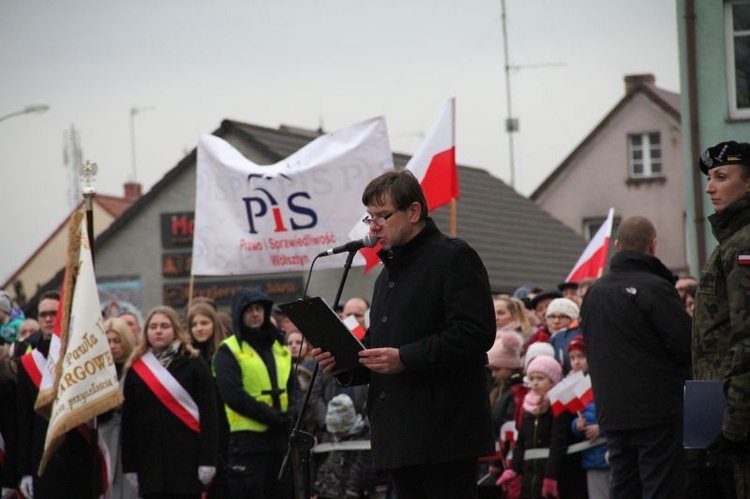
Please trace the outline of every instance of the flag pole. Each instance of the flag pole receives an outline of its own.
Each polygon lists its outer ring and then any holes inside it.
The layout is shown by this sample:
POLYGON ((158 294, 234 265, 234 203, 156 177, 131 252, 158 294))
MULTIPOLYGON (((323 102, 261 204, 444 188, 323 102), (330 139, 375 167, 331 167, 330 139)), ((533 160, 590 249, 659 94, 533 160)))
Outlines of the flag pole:
POLYGON ((192 303, 194 288, 194 275, 191 270, 191 272, 189 280, 188 299, 187 306, 187 311, 189 312, 192 303))
MULTIPOLYGON (((84 208, 86 215, 86 228, 90 249, 92 266, 95 273, 95 246, 94 229, 93 200, 96 194, 96 190, 94 186, 94 181, 98 171, 98 165, 87 160, 81 166, 79 170, 79 174, 83 183, 84 208)), ((95 417, 91 419, 90 428, 90 443, 92 450, 92 497, 98 497, 101 492, 101 475, 99 457, 98 433, 97 418, 95 417)))
MULTIPOLYGON (((450 235, 455 238, 457 234, 457 202, 455 197, 451 197, 450 226, 450 235)), ((455 161, 455 136, 456 138, 455 129, 455 97, 450 99, 451 105, 451 121, 453 142, 454 152, 454 165, 457 170, 457 165, 455 161)))

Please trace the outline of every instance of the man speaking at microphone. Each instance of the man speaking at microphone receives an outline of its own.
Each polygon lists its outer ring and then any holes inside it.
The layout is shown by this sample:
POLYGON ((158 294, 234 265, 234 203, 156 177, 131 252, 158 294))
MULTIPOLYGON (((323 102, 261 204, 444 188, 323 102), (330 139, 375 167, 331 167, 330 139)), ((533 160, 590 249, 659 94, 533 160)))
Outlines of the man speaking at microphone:
POLYGON ((314 348, 313 353, 323 372, 334 373, 343 385, 369 384, 368 403, 373 458, 376 469, 389 471, 400 499, 423 498, 476 498, 477 458, 494 453, 489 404, 485 378, 486 352, 493 344, 495 336, 494 309, 486 270, 478 254, 465 242, 442 234, 428 215, 427 203, 418 181, 408 170, 386 172, 369 183, 361 197, 369 215, 364 220, 382 247, 379 256, 385 267, 376 281, 370 314, 371 324, 364 339, 367 348, 360 353, 360 366, 353 371, 337 372, 335 358, 329 353, 314 348))

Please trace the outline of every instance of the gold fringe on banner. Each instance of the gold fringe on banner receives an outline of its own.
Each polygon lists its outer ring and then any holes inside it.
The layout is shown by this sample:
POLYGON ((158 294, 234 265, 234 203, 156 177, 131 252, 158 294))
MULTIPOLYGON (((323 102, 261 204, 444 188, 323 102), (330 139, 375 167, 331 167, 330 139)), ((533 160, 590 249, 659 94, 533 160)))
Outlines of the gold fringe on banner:
MULTIPOLYGON (((62 359, 66 350, 71 307, 74 287, 78 272, 80 245, 80 229, 85 213, 79 210, 73 213, 68 224, 67 260, 61 293, 62 297, 62 318, 60 336, 60 359, 62 359)), ((39 392, 35 405, 36 412, 49 420, 52 404, 56 398, 61 370, 61 361, 55 367, 55 377, 52 387, 39 392)))

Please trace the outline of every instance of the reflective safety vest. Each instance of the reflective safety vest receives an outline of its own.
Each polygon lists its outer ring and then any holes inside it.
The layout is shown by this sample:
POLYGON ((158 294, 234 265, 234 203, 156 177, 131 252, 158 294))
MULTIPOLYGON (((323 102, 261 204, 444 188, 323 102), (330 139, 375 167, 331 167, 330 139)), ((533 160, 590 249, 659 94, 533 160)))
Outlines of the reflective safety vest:
MULTIPOLYGON (((233 335, 223 342, 236 358, 241 370, 243 388, 251 397, 269 406, 273 406, 273 394, 275 389, 278 394, 281 412, 286 412, 288 407, 287 383, 291 374, 292 362, 292 356, 289 350, 278 341, 274 341, 272 349, 276 367, 277 387, 271 387, 271 380, 266 366, 261 356, 247 342, 238 342, 236 335, 233 335)), ((253 419, 236 412, 225 404, 225 410, 231 432, 247 430, 259 432, 267 431, 268 426, 253 419)))

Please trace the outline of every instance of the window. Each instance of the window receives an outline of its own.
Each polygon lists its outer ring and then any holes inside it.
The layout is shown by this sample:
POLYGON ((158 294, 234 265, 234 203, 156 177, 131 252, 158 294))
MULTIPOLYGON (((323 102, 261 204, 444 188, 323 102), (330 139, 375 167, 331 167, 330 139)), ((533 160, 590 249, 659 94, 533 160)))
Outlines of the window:
POLYGON ((632 134, 628 136, 630 164, 630 178, 638 178, 659 177, 663 174, 662 163, 660 135, 657 131, 652 133, 636 134, 632 134))
MULTIPOLYGON (((591 240, 604 223, 607 217, 598 217, 596 218, 583 218, 583 237, 587 242, 591 240)), ((619 228, 620 220, 620 216, 614 216, 612 225, 611 242, 613 244, 616 232, 619 228)))
POLYGON ((726 3, 725 12, 725 36, 727 60, 727 75, 730 119, 745 119, 750 118, 750 1, 735 1, 726 3))

